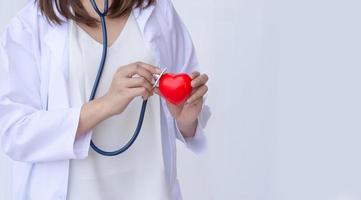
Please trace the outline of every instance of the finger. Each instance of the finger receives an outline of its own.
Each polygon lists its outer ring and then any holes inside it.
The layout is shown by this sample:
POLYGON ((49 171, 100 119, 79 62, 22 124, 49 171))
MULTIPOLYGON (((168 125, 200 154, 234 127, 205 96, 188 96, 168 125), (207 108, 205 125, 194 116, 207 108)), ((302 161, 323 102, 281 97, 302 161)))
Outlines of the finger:
POLYGON ((140 65, 131 65, 128 70, 126 75, 130 78, 137 74, 137 75, 141 76, 145 78, 151 83, 154 81, 153 77, 152 72, 149 71, 145 68, 140 65))
POLYGON ((189 98, 188 99, 186 103, 188 104, 192 103, 200 98, 201 98, 207 93, 208 89, 209 88, 205 85, 204 85, 200 87, 199 87, 195 93, 189 98))
POLYGON ((153 65, 148 64, 143 62, 137 62, 132 65, 134 65, 140 67, 142 67, 147 70, 152 74, 159 74, 163 71, 160 68, 153 65))
POLYGON ((149 98, 149 97, 153 95, 150 93, 149 92, 146 88, 142 87, 138 87, 136 88, 132 88, 130 91, 131 94, 133 98, 138 96, 142 96, 143 100, 145 100, 149 98))
POLYGON ((200 77, 200 73, 197 71, 195 71, 191 73, 190 76, 192 80, 198 77, 199 75, 200 77))
POLYGON ((134 88, 139 87, 143 87, 147 89, 150 93, 153 93, 153 87, 151 83, 146 79, 143 77, 132 77, 134 78, 129 78, 129 80, 127 82, 127 87, 134 88))
POLYGON ((194 88, 196 88, 206 84, 209 78, 208 77, 206 74, 203 74, 199 76, 193 80, 192 79, 191 86, 194 88))
POLYGON ((159 74, 163 71, 158 67, 142 62, 137 62, 136 64, 141 66, 148 70, 149 71, 153 74, 159 74))
POLYGON ((203 97, 199 98, 198 99, 194 101, 189 104, 186 105, 189 105, 193 106, 203 103, 203 97))

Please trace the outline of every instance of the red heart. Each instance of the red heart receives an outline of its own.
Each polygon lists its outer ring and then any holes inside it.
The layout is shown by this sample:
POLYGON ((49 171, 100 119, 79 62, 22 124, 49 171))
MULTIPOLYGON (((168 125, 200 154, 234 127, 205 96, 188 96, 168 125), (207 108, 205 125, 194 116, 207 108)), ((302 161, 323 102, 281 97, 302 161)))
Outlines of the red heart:
POLYGON ((162 76, 159 81, 159 89, 163 97, 169 102, 173 104, 177 105, 184 102, 190 95, 192 91, 191 81, 192 81, 191 77, 187 74, 184 73, 180 74, 173 74, 167 73, 162 76))

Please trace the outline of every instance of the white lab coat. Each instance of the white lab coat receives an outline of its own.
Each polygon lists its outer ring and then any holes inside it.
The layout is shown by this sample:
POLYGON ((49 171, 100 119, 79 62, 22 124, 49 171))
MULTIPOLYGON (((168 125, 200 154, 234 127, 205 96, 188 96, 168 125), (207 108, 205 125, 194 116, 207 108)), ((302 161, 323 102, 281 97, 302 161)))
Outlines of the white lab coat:
MULTIPOLYGON (((52 26, 41 14, 36 5, 31 1, 19 12, 6 29, 1 42, 1 64, 6 74, 0 85, 0 133, 1 149, 13 160, 12 167, 12 200, 47 200, 66 199, 70 159, 81 159, 88 156, 91 135, 91 131, 76 141, 75 136, 81 107, 70 107, 67 82, 69 69, 68 24, 52 26)), ((144 10, 134 8, 132 13, 136 18, 145 40, 156 55, 156 61, 159 66, 165 66, 172 72, 190 72, 199 69, 198 63, 191 39, 184 25, 181 21, 170 0, 157 0, 157 3, 144 10)), ((183 142, 193 151, 198 152, 205 148, 205 138, 203 130, 210 115, 209 108, 204 106, 198 119, 199 123, 197 129, 196 134, 193 138, 185 140, 179 131, 163 100, 161 100, 161 122, 163 153, 165 168, 173 199, 181 199, 176 170, 176 138, 183 142)))

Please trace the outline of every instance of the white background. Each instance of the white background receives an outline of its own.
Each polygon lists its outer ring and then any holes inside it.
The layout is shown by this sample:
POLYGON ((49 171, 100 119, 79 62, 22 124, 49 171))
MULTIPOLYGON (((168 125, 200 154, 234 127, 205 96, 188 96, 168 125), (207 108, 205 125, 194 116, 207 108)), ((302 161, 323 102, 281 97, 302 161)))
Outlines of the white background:
MULTIPOLYGON (((178 151, 179 176, 185 200, 239 200, 361 200, 361 87, 361 2, 357 0, 234 0, 221 1, 213 0, 173 0, 177 9, 191 32, 202 64, 210 77, 208 103, 212 108, 213 114, 207 129, 209 150, 201 155, 195 156, 179 144, 178 151)), ((15 1, 0 1, 0 29, 7 21, 21 5, 21 0, 15 1)), ((8 199, 6 190, 9 170, 6 159, 2 157, 0 175, 0 199, 8 199)))

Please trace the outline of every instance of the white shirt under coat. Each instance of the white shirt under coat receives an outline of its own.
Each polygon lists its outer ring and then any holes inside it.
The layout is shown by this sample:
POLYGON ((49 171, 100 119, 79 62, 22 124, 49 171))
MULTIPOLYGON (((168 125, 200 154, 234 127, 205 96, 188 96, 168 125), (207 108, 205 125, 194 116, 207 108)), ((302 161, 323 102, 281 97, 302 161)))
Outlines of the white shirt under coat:
MULTIPOLYGON (((75 138, 81 107, 71 107, 69 101, 68 81, 69 77, 69 59, 68 34, 69 22, 64 23, 60 26, 51 25, 41 13, 32 0, 16 15, 5 30, 1 43, 1 65, 5 72, 5 79, 0 82, 0 135, 1 149, 13 160, 12 167, 12 200, 66 200, 70 159, 81 159, 88 156, 92 131, 76 141, 75 138)), ((157 0, 155 4, 143 10, 135 7, 132 11, 134 15, 145 40, 154 53, 158 66, 166 66, 170 72, 185 72, 189 73, 195 70, 199 70, 199 66, 191 39, 184 25, 175 10, 170 0, 157 0)), ((176 137, 194 152, 199 152, 205 148, 205 138, 203 130, 210 116, 209 108, 204 106, 198 119, 196 134, 193 138, 184 139, 177 127, 174 119, 168 111, 165 101, 161 101, 161 130, 164 162, 167 178, 173 200, 182 199, 176 173, 176 137)))
MULTIPOLYGON (((159 95, 154 95, 148 99, 141 131, 139 137, 128 150, 119 155, 110 157, 101 155, 90 149, 87 157, 83 159, 70 159, 67 200, 171 200, 169 189, 166 178, 161 144, 160 99, 159 95)), ((102 45, 71 20, 69 30, 70 34, 69 45, 70 49, 69 64, 69 76, 70 106, 80 106, 87 102, 91 94, 93 84, 97 74, 102 54, 102 45)), ((122 66, 139 61, 154 65, 154 55, 145 43, 134 16, 130 14, 121 32, 116 39, 108 48, 108 53, 103 72, 94 98, 99 98, 108 92, 115 72, 122 66)), ((113 116, 99 123, 92 131, 92 141, 100 148, 104 150, 115 150, 126 144, 134 134, 134 129, 138 122, 140 109, 143 102, 142 97, 135 97, 121 114, 113 116)))

